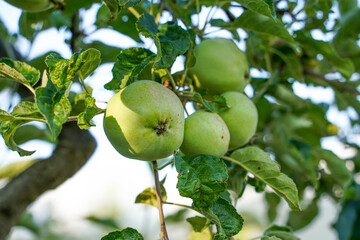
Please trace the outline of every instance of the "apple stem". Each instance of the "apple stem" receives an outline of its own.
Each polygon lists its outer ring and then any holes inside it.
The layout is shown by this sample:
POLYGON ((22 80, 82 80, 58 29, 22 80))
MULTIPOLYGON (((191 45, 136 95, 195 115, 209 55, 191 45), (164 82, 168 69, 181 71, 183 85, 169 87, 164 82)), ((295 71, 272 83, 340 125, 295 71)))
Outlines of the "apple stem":
POLYGON ((156 194, 158 206, 160 220, 161 230, 161 238, 166 239, 164 240, 169 240, 167 233, 164 216, 163 209, 163 204, 162 200, 161 187, 159 179, 157 162, 156 161, 152 161, 154 174, 156 190, 156 194))

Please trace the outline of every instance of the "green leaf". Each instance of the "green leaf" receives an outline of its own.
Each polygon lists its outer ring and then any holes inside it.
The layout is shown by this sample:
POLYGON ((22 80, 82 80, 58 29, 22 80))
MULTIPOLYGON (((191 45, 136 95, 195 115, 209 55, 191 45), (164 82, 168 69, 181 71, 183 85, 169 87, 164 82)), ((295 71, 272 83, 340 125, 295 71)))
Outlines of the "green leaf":
POLYGON ((119 2, 116 0, 103 0, 105 5, 108 9, 110 11, 111 17, 109 20, 110 21, 116 20, 117 17, 119 13, 120 9, 119 2))
POLYGON ((185 220, 191 224, 194 231, 197 232, 201 232, 206 226, 207 228, 208 223, 207 219, 203 217, 196 216, 194 217, 188 218, 185 220))
POLYGON ((25 161, 21 161, 13 163, 6 165, 5 166, 0 168, 0 179, 5 178, 10 179, 22 172, 36 162, 38 161, 36 160, 27 160, 25 161))
POLYGON ((24 85, 29 88, 29 89, 36 84, 40 77, 40 73, 38 70, 31 66, 23 62, 18 61, 14 61, 10 59, 9 59, 4 58, 0 59, 0 79, 3 78, 5 79, 14 80, 24 85))
POLYGON ((178 175, 178 180, 177 187, 181 196, 192 198, 194 207, 207 207, 216 202, 219 197, 220 193, 226 189, 226 183, 228 176, 226 170, 226 166, 222 160, 215 156, 207 155, 186 156, 183 158, 177 153, 175 159, 175 164, 178 175))
POLYGON ((317 203, 317 200, 315 199, 304 209, 300 212, 296 211, 297 212, 292 211, 289 213, 289 217, 287 221, 287 225, 288 225, 295 231, 303 228, 307 226, 315 219, 318 214, 319 211, 317 203))
POLYGON ((275 236, 270 236, 272 237, 266 236, 265 236, 260 239, 262 240, 282 240, 282 239, 275 236))
POLYGON ((273 189, 277 194, 285 199, 292 210, 300 210, 299 203, 297 187, 291 178, 280 172, 280 168, 276 161, 271 159, 269 154, 266 153, 257 147, 251 146, 234 151, 229 158, 224 156, 224 159, 227 159, 239 165, 249 172, 253 174, 257 178, 262 181, 273 189))
MULTIPOLYGON (((101 6, 103 7, 100 7, 97 14, 95 24, 99 30, 100 28, 108 29, 110 25, 114 30, 127 36, 128 36, 134 40, 139 43, 143 43, 139 36, 139 32, 137 30, 135 25, 138 20, 128 9, 122 9, 116 19, 112 21, 109 21, 111 18, 110 12, 108 10, 106 6, 101 6)), ((142 14, 145 12, 143 8, 138 7, 134 7, 136 11, 140 14, 142 14)))
POLYGON ((158 43, 155 38, 155 43, 157 46, 158 52, 158 56, 157 60, 158 60, 155 64, 155 68, 167 68, 171 66, 174 62, 178 56, 186 52, 190 45, 190 36, 188 32, 173 22, 168 22, 159 26, 158 43))
POLYGON ((33 125, 24 125, 19 127, 18 127, 13 137, 14 140, 17 144, 21 144, 33 139, 43 140, 44 141, 51 142, 51 135, 49 130, 45 128, 46 129, 42 129, 37 127, 33 125))
POLYGON ((102 218, 95 216, 89 216, 85 219, 89 221, 97 224, 103 226, 113 229, 118 229, 120 228, 116 221, 114 219, 110 218, 102 218))
POLYGON ((244 219, 239 215, 234 207, 229 202, 225 200, 220 197, 217 201, 208 208, 201 208, 196 210, 201 213, 216 225, 218 230, 217 234, 214 237, 214 239, 227 239, 232 236, 236 235, 242 228, 244 219))
POLYGON ((272 18, 274 17, 273 12, 274 7, 273 6, 268 4, 263 0, 236 0, 236 1, 248 9, 252 10, 252 11, 269 17, 272 18))
POLYGON ((299 31, 295 32, 296 36, 296 40, 305 48, 310 51, 314 51, 313 52, 322 54, 330 63, 334 65, 334 66, 344 77, 349 78, 354 72, 354 66, 351 60, 347 59, 341 58, 335 50, 332 44, 331 43, 319 40, 315 40, 311 37, 310 33, 306 33, 302 31, 299 31))
POLYGON ((237 165, 236 165, 229 169, 228 168, 228 173, 229 177, 227 183, 228 184, 227 189, 231 190, 236 194, 236 198, 240 198, 244 192, 245 191, 246 183, 245 179, 247 174, 247 173, 244 169, 237 165))
POLYGON ((69 99, 65 95, 67 88, 65 87, 59 88, 50 81, 48 81, 46 87, 41 87, 36 89, 36 103, 40 111, 47 121, 52 137, 53 142, 60 133, 62 128, 62 124, 64 124, 69 116, 71 111, 71 105, 69 99))
POLYGON ((345 164, 345 160, 340 159, 339 157, 332 152, 328 150, 323 149, 319 147, 318 147, 314 149, 313 153, 316 158, 325 160, 328 168, 329 169, 331 173, 331 177, 344 189, 351 183, 353 176, 352 178, 352 173, 348 170, 345 164))
POLYGON ((246 10, 245 12, 241 14, 239 18, 238 18, 233 22, 226 22, 216 19, 211 21, 211 25, 222 27, 229 30, 234 30, 238 28, 242 28, 246 30, 267 34, 277 37, 281 38, 287 41, 292 42, 294 41, 293 37, 289 33, 286 28, 281 21, 277 20, 275 21, 271 18, 254 12, 250 10, 246 10))
POLYGON ((83 80, 88 76, 95 70, 100 63, 100 52, 95 49, 89 49, 87 50, 78 52, 73 55, 70 60, 64 59, 57 53, 51 53, 46 57, 45 62, 49 68, 49 73, 51 81, 60 88, 64 86, 69 87, 78 72, 80 76, 83 80))
POLYGON ((100 239, 102 240, 144 240, 142 236, 137 230, 131 228, 127 228, 120 231, 116 231, 112 232, 105 236, 100 239))
MULTIPOLYGON (((154 207, 158 207, 156 192, 155 186, 154 188, 147 188, 136 197, 135 203, 139 203, 148 204, 154 206, 154 207)), ((164 189, 163 184, 161 184, 161 190, 162 200, 164 203, 167 199, 167 196, 165 188, 164 189)))
POLYGON ((20 148, 14 140, 14 136, 17 129, 20 126, 31 121, 32 120, 24 120, 19 118, 23 117, 35 119, 42 119, 43 117, 35 103, 29 102, 24 101, 17 104, 11 114, 15 117, 15 120, 7 121, 2 122, 1 127, 1 133, 8 148, 19 153, 20 156, 25 156, 30 155, 34 153, 34 151, 28 151, 20 148))
POLYGON ((354 184, 348 188, 346 195, 346 201, 342 204, 342 208, 334 227, 337 232, 339 240, 355 240, 359 239, 360 235, 359 227, 360 217, 360 184, 354 184))
POLYGON ((92 48, 99 50, 101 54, 100 57, 101 58, 100 61, 102 63, 114 62, 121 49, 121 48, 116 47, 107 45, 99 41, 93 41, 93 42, 85 44, 86 43, 79 43, 79 47, 83 49, 87 49, 92 48))
POLYGON ((50 20, 52 13, 53 9, 49 9, 49 10, 38 12, 36 12, 22 11, 19 21, 19 30, 20 34, 26 38, 31 41, 33 41, 38 33, 42 30, 48 29, 48 28, 52 27, 52 22, 48 20, 50 20))
POLYGON ((158 33, 158 27, 156 23, 155 22, 155 18, 151 15, 147 13, 142 14, 136 23, 136 27, 140 33, 146 37, 152 37, 158 33))
POLYGON ((100 58, 101 54, 99 50, 92 48, 90 49, 88 49, 80 53, 79 60, 79 61, 83 62, 83 63, 79 70, 79 74, 80 76, 83 80, 87 78, 100 64, 101 60, 100 58))
POLYGON ((264 232, 264 235, 270 237, 274 236, 275 237, 285 240, 300 240, 299 238, 294 235, 291 228, 287 226, 281 226, 273 225, 264 232))
POLYGON ((0 122, 6 121, 9 120, 15 120, 15 117, 13 116, 9 113, 1 109, 0 110, 0 122))
POLYGON ((256 192, 263 192, 266 186, 266 184, 260 180, 256 178, 247 177, 249 178, 247 178, 247 182, 250 186, 251 184, 255 189, 256 192))
POLYGON ((109 90, 117 90, 125 87, 136 80, 136 78, 146 66, 147 64, 155 58, 155 54, 149 50, 144 48, 127 48, 129 49, 122 50, 119 55, 118 55, 112 70, 113 74, 113 78, 110 82, 105 85, 105 88, 109 90))
POLYGON ((278 213, 278 205, 279 205, 281 200, 279 196, 278 195, 274 193, 267 192, 266 191, 265 196, 267 207, 267 213, 269 222, 273 222, 276 218, 278 213))

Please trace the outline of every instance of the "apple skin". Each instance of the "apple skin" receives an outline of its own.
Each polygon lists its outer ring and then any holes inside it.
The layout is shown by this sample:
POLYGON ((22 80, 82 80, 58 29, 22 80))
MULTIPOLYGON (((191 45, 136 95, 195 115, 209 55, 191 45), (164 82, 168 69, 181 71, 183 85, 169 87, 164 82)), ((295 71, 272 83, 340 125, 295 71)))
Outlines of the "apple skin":
POLYGON ((141 80, 131 84, 117 93, 109 100, 104 117, 103 127, 107 137, 115 149, 122 155, 128 158, 149 161, 151 161, 167 157, 174 153, 179 148, 182 143, 184 134, 184 109, 182 104, 177 95, 164 86, 156 82, 147 80, 141 80))
POLYGON ((221 94, 226 100, 230 108, 226 110, 220 111, 219 114, 226 124, 230 132, 230 139, 229 150, 237 148, 246 144, 255 133, 256 131, 258 120, 258 114, 257 109, 255 105, 247 96, 242 93, 232 91, 221 94))
POLYGON ((196 62, 194 66, 190 69, 190 73, 193 77, 195 81, 195 86, 200 89, 207 89, 210 95, 220 94, 229 91, 237 91, 242 92, 249 81, 248 77, 249 73, 249 68, 245 54, 240 50, 232 40, 221 38, 217 38, 213 39, 208 39, 201 42, 195 49, 196 62))
POLYGON ((48 0, 4 0, 8 3, 14 6, 26 11, 33 12, 43 11, 48 9, 54 6, 53 3, 48 0))
POLYGON ((229 144, 230 138, 230 134, 228 129, 225 123, 219 115, 215 113, 208 112, 204 110, 200 110, 192 114, 185 119, 185 125, 184 140, 182 145, 180 149, 184 154, 189 155, 206 154, 221 157, 227 152, 229 144))

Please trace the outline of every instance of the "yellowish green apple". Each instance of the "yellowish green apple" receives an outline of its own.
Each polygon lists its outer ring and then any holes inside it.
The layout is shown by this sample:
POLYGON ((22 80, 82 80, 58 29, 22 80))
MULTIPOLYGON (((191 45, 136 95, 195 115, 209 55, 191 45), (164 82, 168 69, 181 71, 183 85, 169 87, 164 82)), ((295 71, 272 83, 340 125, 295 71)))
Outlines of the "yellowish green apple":
POLYGON ((182 143, 184 134, 184 109, 182 104, 176 94, 164 86, 156 82, 147 80, 136 81, 114 95, 108 102, 103 123, 105 134, 115 149, 122 155, 129 158, 150 161, 167 157, 174 153, 179 148, 182 143))
POLYGON ((255 133, 256 131, 258 119, 258 114, 257 109, 255 105, 247 96, 242 93, 233 91, 229 91, 222 94, 230 108, 222 111, 221 110, 219 114, 226 124, 230 132, 230 140, 229 149, 231 150, 237 148, 246 144, 255 133))
POLYGON ((242 92, 249 81, 249 68, 245 54, 240 50, 232 40, 221 38, 217 38, 213 39, 207 39, 201 42, 195 49, 196 63, 190 70, 190 72, 194 79, 196 87, 202 89, 208 89, 210 94, 220 94, 227 91, 237 91, 242 92))
POLYGON ((192 114, 186 118, 185 123, 184 140, 180 149, 184 154, 188 155, 205 154, 217 156, 219 157, 224 155, 227 151, 229 146, 230 134, 228 129, 225 123, 219 115, 215 113, 204 111, 206 110, 201 110, 192 114))

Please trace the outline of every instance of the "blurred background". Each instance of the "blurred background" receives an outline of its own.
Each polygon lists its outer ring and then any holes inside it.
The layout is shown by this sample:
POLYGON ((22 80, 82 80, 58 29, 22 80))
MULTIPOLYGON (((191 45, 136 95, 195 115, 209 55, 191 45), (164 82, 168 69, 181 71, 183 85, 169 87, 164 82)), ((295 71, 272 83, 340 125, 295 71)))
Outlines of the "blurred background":
MULTIPOLYGON (((25 226, 15 226, 7 240, 64 239, 72 240, 79 239, 95 240, 99 239, 115 228, 135 227, 146 239, 157 239, 159 235, 158 211, 154 207, 142 204, 135 204, 136 196, 145 189, 154 185, 153 175, 147 162, 127 159, 119 155, 113 148, 105 136, 102 126, 102 114, 94 118, 95 127, 90 129, 97 142, 96 151, 88 162, 78 173, 56 189, 47 192, 33 203, 22 220, 25 226)), ((29 59, 34 59, 50 51, 55 51, 65 58, 70 58, 72 54, 66 41, 71 35, 66 28, 49 28, 38 35, 31 45, 26 38, 20 36, 18 22, 21 14, 20 10, 0 0, 0 19, 10 34, 17 35, 15 46, 18 51, 29 59)), ((263 193, 257 193, 250 185, 236 207, 245 220, 244 228, 239 235, 239 239, 251 239, 261 235, 268 225, 268 220, 264 219, 267 209, 263 193)), ((101 41, 111 46, 122 48, 141 46, 157 51, 152 42, 141 36, 144 43, 140 44, 128 37, 106 29, 95 31, 94 25, 100 4, 95 4, 90 9, 79 11, 86 37, 85 42, 101 41)), ((337 218, 339 208, 330 198, 324 197, 319 202, 319 214, 311 225, 295 233, 302 239, 320 239, 333 240, 337 239, 336 234, 332 227, 337 218)), ((16 161, 27 159, 38 159, 50 156, 54 148, 52 144, 35 140, 25 143, 22 147, 27 150, 37 150, 33 156, 20 158, 16 152, 9 151, 0 137, 0 168, 16 161)), ((164 210, 167 217, 167 224, 170 240, 184 240, 191 231, 191 226, 185 220, 180 224, 176 221, 197 214, 191 210, 179 212, 179 207, 165 205, 164 210)), ((112 79, 111 71, 113 63, 107 63, 101 65, 92 76, 85 80, 94 89, 93 96, 98 100, 97 105, 103 109, 113 93, 101 87, 112 79)), ((299 96, 305 99, 311 98, 314 103, 322 102, 330 104, 334 101, 334 93, 330 88, 320 87, 309 87, 304 84, 296 83, 293 90, 299 96)), ((165 187, 167 191, 168 201, 191 205, 191 200, 179 196, 176 188, 177 178, 176 170, 170 166, 160 171, 160 179, 166 178, 165 187)), ((348 116, 357 114, 350 109, 345 113, 330 107, 327 118, 345 133, 351 126, 348 116)), ((349 158, 356 153, 347 148, 334 137, 323 138, 322 146, 333 151, 341 158, 349 158)), ((12 92, 2 91, 0 97, 0 109, 10 109, 21 99, 13 96, 12 92)), ((286 224, 286 218, 289 208, 285 202, 281 202, 275 222, 280 225, 286 224)), ((172 69, 173 72, 181 70, 183 59, 179 58, 172 69)), ((231 37, 228 32, 217 31, 212 36, 231 37)), ((314 33, 318 40, 329 37, 319 32, 314 33)), ((263 76, 264 73, 252 69, 251 75, 263 76)), ((80 85, 74 84, 73 91, 81 92, 80 85)), ((245 44, 241 40, 238 44, 239 48, 244 50, 245 44)), ((249 88, 245 91, 251 98, 253 89, 249 88)), ((207 16, 209 9, 203 9, 203 19, 207 16)), ((360 144, 359 136, 354 136, 354 141, 360 144)), ((220 12, 215 12, 213 16, 223 17, 220 12)), ((0 179, 0 187, 6 183, 0 179)), ((308 195, 315 194, 309 190, 308 195)), ((246 33, 239 31, 240 36, 246 33)), ((40 123, 38 127, 46 127, 40 123)), ((360 175, 356 181, 360 183, 360 175)), ((163 16, 164 23, 167 16, 163 16)))

